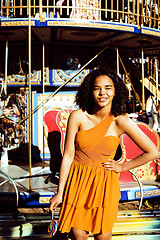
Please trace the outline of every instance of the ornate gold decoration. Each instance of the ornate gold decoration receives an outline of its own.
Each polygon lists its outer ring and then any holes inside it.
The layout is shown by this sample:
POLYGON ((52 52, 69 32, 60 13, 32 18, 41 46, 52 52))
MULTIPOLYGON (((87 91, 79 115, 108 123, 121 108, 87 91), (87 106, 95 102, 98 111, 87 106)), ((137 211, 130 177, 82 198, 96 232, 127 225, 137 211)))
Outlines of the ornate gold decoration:
POLYGON ((78 26, 87 27, 92 28, 90 27, 97 28, 107 29, 122 30, 132 32, 134 32, 134 27, 132 26, 126 26, 115 24, 111 24, 109 23, 106 24, 102 23, 104 22, 100 23, 95 22, 93 23, 89 21, 88 22, 83 20, 78 19, 78 21, 75 20, 74 22, 68 21, 52 21, 48 20, 47 25, 50 26, 78 26))
MULTIPOLYGON (((151 171, 154 169, 154 168, 150 166, 151 162, 150 162, 146 164, 145 164, 140 167, 139 167, 132 169, 132 172, 135 173, 138 178, 142 181, 155 180, 156 178, 156 176, 154 172, 151 171)), ((136 180, 134 176, 132 174, 133 179, 136 180)), ((127 161, 129 161, 128 159, 127 161)))
POLYGON ((44 80, 45 86, 46 84, 49 85, 49 67, 45 67, 44 70, 44 80))
MULTIPOLYGON (((58 83, 62 84, 65 80, 66 81, 71 78, 74 74, 76 74, 78 70, 72 70, 73 74, 73 75, 67 75, 67 71, 65 71, 61 69, 56 69, 54 70, 53 71, 53 83, 57 84, 58 83)), ((81 83, 84 78, 89 72, 89 70, 84 70, 77 76, 75 77, 77 78, 73 78, 71 82, 68 84, 74 85, 78 85, 76 84, 81 83)))
POLYGON ((51 198, 52 197, 47 197, 43 196, 45 197, 39 197, 39 202, 40 204, 44 204, 49 203, 49 202, 51 198))
MULTIPOLYGON (((8 81, 8 85, 21 85, 26 84, 26 79, 28 82, 28 74, 27 76, 23 75, 15 74, 11 74, 13 75, 8 76, 7 81, 8 81)), ((31 74, 31 78, 32 84, 40 84, 41 80, 41 71, 36 71, 34 70, 31 74)))
MULTIPOLYGON (((156 189, 152 190, 144 190, 143 192, 143 196, 146 197, 159 196, 160 194, 160 189, 156 189)), ((136 192, 136 198, 140 198, 141 194, 140 192, 136 192)), ((147 204, 148 206, 147 207, 149 208, 149 204, 147 204)), ((154 206, 150 207, 153 208, 153 207, 154 206)))
POLYGON ((64 143, 65 137, 67 126, 67 124, 70 112, 68 111, 70 110, 65 109, 67 110, 62 110, 59 115, 59 120, 58 125, 61 131, 62 135, 61 145, 62 153, 64 150, 64 143))
POLYGON ((70 112, 68 110, 64 110, 60 112, 59 116, 60 120, 59 119, 58 125, 63 133, 65 134, 66 133, 67 123, 70 112))
POLYGON ((155 36, 159 36, 160 38, 160 32, 158 31, 151 30, 143 29, 142 27, 142 33, 155 36))
MULTIPOLYGON (((9 21, 5 20, 1 21, 1 26, 28 26, 29 24, 29 22, 27 21, 13 21, 13 18, 12 21, 9 21)), ((34 26, 35 24, 35 22, 33 21, 31 21, 31 26, 34 26)))
MULTIPOLYGON (((138 167, 132 170, 132 172, 136 174, 139 179, 143 181, 151 180, 155 180, 157 177, 156 173, 153 170, 155 169, 151 165, 152 162, 155 164, 156 164, 160 165, 160 161, 159 163, 158 159, 154 159, 154 160, 145 164, 140 167, 138 167)), ((123 136, 122 134, 120 141, 121 141, 122 153, 122 157, 119 161, 119 163, 122 163, 126 161, 131 161, 131 159, 127 159, 126 156, 126 154, 127 150, 123 140, 123 136)), ((140 122, 138 122, 137 125, 141 125, 146 127, 144 128, 147 128, 147 130, 155 135, 157 148, 159 149, 159 137, 157 133, 154 130, 144 123, 140 122)), ((133 177, 135 176, 132 176, 134 180, 137 180, 133 177)), ((159 172, 160 174, 160 169, 159 172)))

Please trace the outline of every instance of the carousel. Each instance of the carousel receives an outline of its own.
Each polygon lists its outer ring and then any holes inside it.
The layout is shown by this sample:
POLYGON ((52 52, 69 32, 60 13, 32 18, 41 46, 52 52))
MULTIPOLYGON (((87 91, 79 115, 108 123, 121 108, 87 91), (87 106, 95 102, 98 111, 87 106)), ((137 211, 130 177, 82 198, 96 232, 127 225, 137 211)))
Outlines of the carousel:
MULTIPOLYGON (((59 173, 63 152, 67 121, 71 111, 77 108, 74 101, 77 90, 84 77, 93 69, 100 67, 116 71, 123 80, 129 90, 128 112, 138 125, 150 138, 159 150, 159 107, 160 93, 159 89, 160 65, 160 25, 159 21, 160 7, 160 0, 75 0, 1 0, 0 11, 0 115, 0 151, 1 155, 0 168, 0 197, 1 205, 0 230, 1 236, 18 239, 24 237, 28 239, 35 237, 46 237, 46 228, 51 216, 46 210, 49 206, 49 199, 56 193, 59 177, 59 173), (22 209, 43 209, 42 213, 32 216, 18 212, 22 209), (41 232, 36 231, 40 223, 41 232), (7 226, 9 220, 10 227, 7 226)), ((160 171, 160 162, 158 158, 153 161, 131 171, 120 174, 121 196, 120 202, 138 201, 140 209, 133 213, 128 211, 119 213, 119 219, 113 231, 113 239, 127 239, 121 237, 123 230, 120 226, 126 223, 125 234, 140 234, 142 240, 142 234, 146 233, 145 239, 158 239, 156 233, 160 234, 159 221, 159 211, 150 205, 150 199, 156 199, 160 197, 159 181, 160 171), (130 233, 127 233, 127 220, 129 216, 140 222, 146 216, 146 222, 129 228, 130 233), (143 201, 147 201, 151 209, 145 212, 141 209, 143 201)), ((142 152, 125 133, 120 139, 120 143, 115 159, 122 163, 136 157, 142 152)), ((58 219, 59 209, 54 216, 58 219)), ((58 239, 62 239, 61 235, 58 239)))

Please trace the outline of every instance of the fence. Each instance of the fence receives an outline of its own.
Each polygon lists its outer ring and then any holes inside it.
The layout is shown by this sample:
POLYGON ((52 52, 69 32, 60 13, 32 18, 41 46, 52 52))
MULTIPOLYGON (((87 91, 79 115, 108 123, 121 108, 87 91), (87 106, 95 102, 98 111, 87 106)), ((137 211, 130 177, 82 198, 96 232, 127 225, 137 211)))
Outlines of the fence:
MULTIPOLYGON (((60 1, 52 0, 30 0, 31 10, 32 17, 39 17, 43 14, 46 18, 67 18, 80 19, 112 21, 145 26, 158 29, 159 28, 160 0, 58 0, 60 1)), ((29 11, 29 0, 1 0, 0 15, 7 18, 12 17, 28 17, 29 11)))

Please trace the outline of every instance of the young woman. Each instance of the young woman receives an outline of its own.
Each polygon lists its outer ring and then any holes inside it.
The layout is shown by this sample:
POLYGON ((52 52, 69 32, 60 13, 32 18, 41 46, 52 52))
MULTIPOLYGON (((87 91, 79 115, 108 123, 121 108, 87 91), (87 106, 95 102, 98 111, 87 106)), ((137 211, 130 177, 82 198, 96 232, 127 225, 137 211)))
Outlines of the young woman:
POLYGON ((126 109, 126 103, 128 99, 128 92, 122 80, 116 74, 100 69, 92 71, 84 80, 79 89, 76 99, 77 104, 79 105, 80 109, 73 111, 70 115, 68 123, 64 153, 60 173, 59 185, 57 194, 50 200, 50 210, 52 211, 63 201, 59 219, 59 228, 61 232, 69 232, 71 229, 75 240, 88 240, 89 232, 93 232, 95 240, 111 240, 112 236, 112 229, 113 225, 116 220, 118 211, 118 204, 120 197, 120 190, 118 173, 130 170, 146 163, 158 157, 158 151, 156 147, 152 142, 125 113, 126 109), (143 150, 142 154, 131 161, 120 164, 114 160, 115 153, 119 143, 119 137, 124 133, 128 134, 131 139, 143 150))

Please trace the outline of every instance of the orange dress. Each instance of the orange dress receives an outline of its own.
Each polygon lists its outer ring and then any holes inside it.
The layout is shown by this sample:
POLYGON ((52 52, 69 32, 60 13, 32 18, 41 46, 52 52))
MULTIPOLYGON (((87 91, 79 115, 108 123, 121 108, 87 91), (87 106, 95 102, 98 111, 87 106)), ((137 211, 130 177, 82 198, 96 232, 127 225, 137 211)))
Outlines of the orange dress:
POLYGON ((118 204, 120 197, 119 175, 113 171, 107 171, 102 165, 102 163, 107 161, 107 159, 113 159, 119 144, 119 138, 114 136, 108 136, 107 133, 108 129, 114 118, 114 115, 110 115, 100 123, 91 129, 78 132, 76 136, 76 148, 75 157, 72 164, 66 186, 65 191, 64 198, 59 218, 59 229, 62 233, 70 231, 71 227, 84 230, 96 234, 104 234, 112 230, 113 225, 116 220, 118 211, 118 204))

